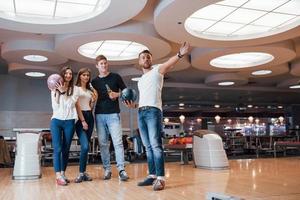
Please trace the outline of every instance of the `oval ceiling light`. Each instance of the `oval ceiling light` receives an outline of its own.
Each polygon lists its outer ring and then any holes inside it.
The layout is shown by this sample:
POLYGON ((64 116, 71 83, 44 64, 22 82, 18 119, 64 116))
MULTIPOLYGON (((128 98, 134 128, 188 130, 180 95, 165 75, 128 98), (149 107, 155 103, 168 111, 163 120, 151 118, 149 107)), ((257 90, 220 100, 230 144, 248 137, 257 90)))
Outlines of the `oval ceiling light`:
POLYGON ((147 47, 141 44, 132 41, 118 40, 105 40, 101 41, 98 41, 92 42, 82 45, 78 48, 78 52, 82 55, 89 58, 95 58, 99 55, 104 55, 106 56, 108 60, 114 61, 118 61, 129 60, 137 59, 140 52, 144 50, 149 50, 147 47))
POLYGON ((248 83, 248 79, 242 76, 235 73, 222 73, 218 74, 214 74, 207 76, 205 80, 205 84, 211 86, 230 86, 234 85, 235 86, 243 85, 248 83))
POLYGON ((266 53, 258 52, 246 52, 244 53, 239 53, 226 55, 215 58, 210 61, 210 65, 211 65, 218 68, 234 69, 241 68, 245 68, 252 67, 265 64, 271 62, 274 58, 274 56, 270 54, 266 53))
POLYGON ((37 72, 29 72, 25 73, 26 76, 33 77, 43 77, 47 75, 45 73, 37 72))
POLYGON ((16 31, 23 32, 47 34, 70 34, 88 32, 107 29, 121 24, 131 19, 143 10, 148 0, 25 0, 8 0, 6 1, 0 1, 0 28, 16 31), (129 4, 131 6, 127 9, 122 9, 129 6, 129 4), (117 12, 118 17, 111 17, 116 15, 117 12))
POLYGON ((260 70, 256 71, 253 71, 251 74, 255 76, 261 76, 270 74, 273 72, 270 70, 260 70))
POLYGON ((263 1, 257 0, 249 0, 251 1, 244 0, 238 1, 226 0, 224 1, 219 1, 202 8, 196 11, 185 20, 184 26, 187 32, 196 37, 214 40, 219 40, 228 41, 252 39, 268 36, 286 31, 296 27, 300 24, 299 10, 300 2, 295 0, 294 1, 280 0, 263 1))
POLYGON ((37 62, 43 62, 48 60, 48 58, 44 56, 40 55, 27 55, 22 58, 28 61, 37 62))
POLYGON ((83 1, 77 0, 59 0, 55 1, 27 0, 26 1, 20 0, 16 0, 12 1, 0 1, 0 17, 6 19, 14 21, 23 23, 38 24, 47 24, 51 25, 56 24, 66 24, 78 22, 86 20, 94 17, 100 14, 106 10, 110 4, 112 0, 87 0, 83 1))
POLYGON ((235 84, 235 82, 231 81, 227 81, 223 82, 219 82, 218 85, 221 86, 230 86, 235 84))
POLYGON ((292 85, 288 87, 291 89, 299 89, 300 87, 300 85, 292 85))
POLYGON ((9 63, 8 67, 8 71, 9 75, 11 75, 20 77, 24 78, 33 77, 39 78, 37 77, 45 77, 50 75, 54 73, 58 73, 60 71, 60 67, 56 66, 51 66, 37 65, 18 63, 9 63))

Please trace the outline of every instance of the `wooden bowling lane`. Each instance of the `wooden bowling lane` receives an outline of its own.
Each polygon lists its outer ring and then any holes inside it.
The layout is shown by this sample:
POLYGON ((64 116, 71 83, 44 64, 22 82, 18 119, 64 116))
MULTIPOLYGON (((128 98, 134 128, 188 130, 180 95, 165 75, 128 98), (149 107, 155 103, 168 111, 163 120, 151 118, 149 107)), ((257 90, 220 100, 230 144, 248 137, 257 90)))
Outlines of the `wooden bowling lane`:
MULTIPOLYGON (((127 171, 130 177, 129 182, 119 182, 115 166, 113 166, 113 178, 108 181, 101 180, 103 172, 102 166, 96 165, 89 165, 87 170, 94 179, 92 182, 86 182, 78 184, 72 182, 67 186, 57 186, 55 183, 55 177, 52 167, 44 167, 42 170, 43 175, 42 179, 30 181, 15 181, 11 179, 12 173, 12 169, 7 169, 0 168, 0 200, 25 200, 40 199, 45 200, 62 199, 66 200, 93 199, 101 200, 102 199, 138 200, 145 199, 149 200, 190 199, 205 199, 206 192, 212 192, 219 193, 241 197, 245 199, 266 200, 277 200, 281 199, 300 200, 300 157, 287 158, 244 160, 230 160, 230 170, 207 170, 194 168, 192 165, 181 165, 178 163, 166 163, 166 172, 167 186, 165 190, 157 192, 152 191, 152 187, 136 187, 137 181, 142 180, 147 170, 147 166, 145 163, 139 164, 130 164, 126 166, 127 171)), ((70 166, 67 171, 67 176, 74 180, 78 172, 78 166, 70 166)))

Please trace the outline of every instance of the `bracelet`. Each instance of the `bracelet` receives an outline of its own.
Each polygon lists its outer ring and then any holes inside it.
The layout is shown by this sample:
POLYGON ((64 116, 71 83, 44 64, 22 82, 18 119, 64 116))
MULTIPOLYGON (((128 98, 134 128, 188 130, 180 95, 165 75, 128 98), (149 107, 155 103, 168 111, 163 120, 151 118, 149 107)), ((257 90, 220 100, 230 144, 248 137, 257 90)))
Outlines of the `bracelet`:
POLYGON ((181 54, 180 51, 177 53, 177 55, 179 59, 183 57, 184 55, 181 54))
POLYGON ((65 92, 60 92, 61 95, 62 93, 62 95, 67 93, 65 92))

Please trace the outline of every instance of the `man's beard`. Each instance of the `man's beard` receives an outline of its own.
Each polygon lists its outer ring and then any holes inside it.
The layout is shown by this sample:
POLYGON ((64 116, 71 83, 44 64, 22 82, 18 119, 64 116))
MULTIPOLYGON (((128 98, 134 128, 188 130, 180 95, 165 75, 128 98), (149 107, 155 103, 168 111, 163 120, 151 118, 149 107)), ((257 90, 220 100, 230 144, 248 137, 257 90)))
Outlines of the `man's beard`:
POLYGON ((144 69, 150 69, 152 65, 150 64, 152 63, 146 63, 141 67, 144 69))

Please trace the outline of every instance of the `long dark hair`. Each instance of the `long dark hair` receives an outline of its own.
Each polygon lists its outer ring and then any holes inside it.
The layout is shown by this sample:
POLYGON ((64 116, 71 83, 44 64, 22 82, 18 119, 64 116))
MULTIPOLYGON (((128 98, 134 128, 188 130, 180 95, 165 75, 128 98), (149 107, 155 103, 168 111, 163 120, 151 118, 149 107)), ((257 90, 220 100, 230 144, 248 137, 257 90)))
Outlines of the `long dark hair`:
POLYGON ((89 79, 87 83, 86 84, 86 88, 91 91, 92 91, 91 87, 90 86, 91 77, 91 73, 90 69, 86 68, 81 68, 78 73, 77 75, 76 86, 77 86, 81 87, 81 83, 80 76, 84 73, 88 72, 89 74, 89 79))
POLYGON ((67 70, 71 70, 72 74, 72 78, 69 83, 68 85, 67 92, 66 91, 67 96, 71 96, 73 95, 74 85, 74 75, 73 71, 70 66, 66 66, 62 68, 60 72, 60 74, 64 81, 65 83, 65 79, 64 76, 67 70))

